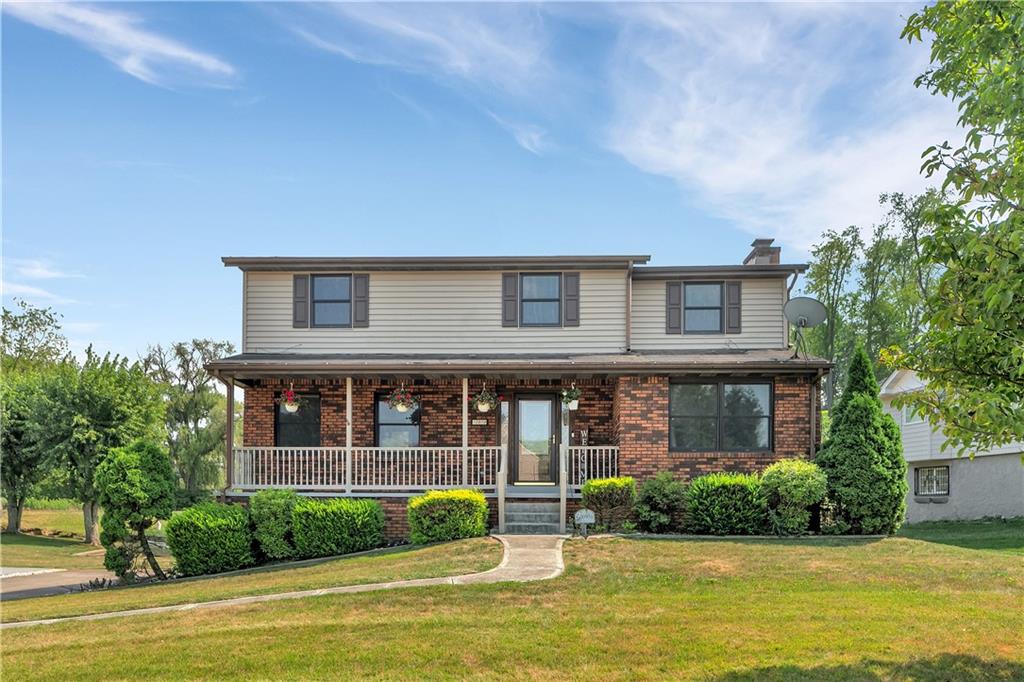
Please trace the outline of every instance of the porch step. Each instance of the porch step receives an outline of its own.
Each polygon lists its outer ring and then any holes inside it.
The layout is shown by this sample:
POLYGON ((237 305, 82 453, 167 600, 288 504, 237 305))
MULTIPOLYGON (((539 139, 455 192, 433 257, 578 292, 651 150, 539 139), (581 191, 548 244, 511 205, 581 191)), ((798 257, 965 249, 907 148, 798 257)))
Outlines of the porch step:
POLYGON ((557 515, 559 512, 560 504, 557 502, 552 503, 538 502, 508 502, 506 505, 506 513, 510 514, 522 512, 528 512, 533 513, 542 512, 557 515))
POLYGON ((555 534, 559 532, 559 519, 560 507, 559 503, 537 502, 511 502, 506 504, 506 532, 510 534, 555 534))
POLYGON ((534 535, 547 535, 558 534, 559 528, 557 523, 531 523, 511 522, 507 520, 506 525, 506 534, 534 535))

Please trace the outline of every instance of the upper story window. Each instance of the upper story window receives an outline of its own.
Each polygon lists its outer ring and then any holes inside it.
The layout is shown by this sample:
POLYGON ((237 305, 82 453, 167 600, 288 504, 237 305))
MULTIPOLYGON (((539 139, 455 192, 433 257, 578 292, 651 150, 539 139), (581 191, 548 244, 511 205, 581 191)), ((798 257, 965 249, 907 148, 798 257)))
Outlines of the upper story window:
POLYGON ((420 422, 422 407, 404 413, 391 408, 386 396, 378 396, 376 403, 376 444, 380 447, 418 447, 420 443, 420 422))
POLYGON ((520 283, 521 295, 520 303, 521 309, 521 321, 520 326, 560 326, 562 318, 561 305, 561 274, 522 274, 520 283))
POLYGON ((666 334, 742 334, 742 281, 736 280, 690 282, 670 281, 666 282, 666 310, 665 314, 666 334))
POLYGON ((920 415, 916 413, 914 407, 910 405, 907 405, 902 408, 902 416, 903 424, 907 425, 916 423, 920 423, 924 421, 924 418, 920 415))
POLYGON ((278 403, 275 415, 275 447, 320 447, 320 395, 311 395, 299 395, 300 408, 292 414, 286 410, 283 403, 278 403))
POLYGON ((709 382, 705 383, 679 383, 670 385, 669 416, 670 451, 679 452, 721 451, 726 452, 770 450, 771 444, 772 414, 771 387, 769 383, 742 383, 709 382))
POLYGON ((350 327, 352 323, 351 314, 352 310, 351 277, 347 275, 313 275, 311 279, 312 300, 311 311, 311 327, 350 327))
POLYGON ((723 307, 722 283, 686 283, 684 287, 684 333, 722 333, 723 307))

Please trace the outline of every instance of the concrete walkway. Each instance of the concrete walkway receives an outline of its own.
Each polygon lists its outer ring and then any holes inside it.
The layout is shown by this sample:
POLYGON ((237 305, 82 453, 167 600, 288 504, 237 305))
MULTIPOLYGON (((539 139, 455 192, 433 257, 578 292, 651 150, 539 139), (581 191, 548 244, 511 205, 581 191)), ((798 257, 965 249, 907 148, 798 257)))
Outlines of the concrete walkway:
POLYGON ((240 605, 321 596, 413 587, 441 585, 462 585, 507 582, 523 582, 552 579, 563 573, 562 547, 565 537, 556 535, 532 536, 510 535, 496 537, 504 546, 503 559, 497 567, 484 572, 465 575, 335 587, 234 598, 212 601, 111 612, 88 615, 0 624, 0 629, 27 627, 74 621, 85 621, 240 605))

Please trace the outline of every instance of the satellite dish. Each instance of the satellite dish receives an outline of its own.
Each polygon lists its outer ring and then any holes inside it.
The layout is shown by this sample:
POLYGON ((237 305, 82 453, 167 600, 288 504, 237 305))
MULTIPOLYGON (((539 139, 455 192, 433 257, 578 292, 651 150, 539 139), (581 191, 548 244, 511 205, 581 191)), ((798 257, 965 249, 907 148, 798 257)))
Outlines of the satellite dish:
POLYGON ((817 326, 823 323, 827 317, 827 309, 820 301, 807 297, 796 297, 789 300, 784 307, 785 318, 796 327, 796 341, 793 359, 798 358, 801 346, 803 346, 806 360, 807 352, 803 337, 803 329, 817 326))
POLYGON ((818 326, 826 320, 827 310, 823 304, 815 299, 807 297, 796 297, 789 300, 784 307, 784 314, 787 320, 799 328, 808 328, 818 326))

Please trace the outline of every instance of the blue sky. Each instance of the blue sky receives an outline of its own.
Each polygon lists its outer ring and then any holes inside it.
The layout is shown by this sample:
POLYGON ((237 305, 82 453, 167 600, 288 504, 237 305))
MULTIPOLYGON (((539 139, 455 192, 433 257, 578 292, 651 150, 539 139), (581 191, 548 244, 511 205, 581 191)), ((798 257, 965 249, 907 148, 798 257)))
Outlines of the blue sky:
POLYGON ((76 351, 88 343, 134 357, 149 344, 202 336, 240 341, 241 277, 218 262, 221 255, 370 255, 651 253, 656 264, 734 263, 744 255, 753 236, 776 236, 788 261, 802 259, 821 230, 878 220, 877 195, 884 191, 918 191, 927 185, 916 170, 924 147, 956 135, 953 106, 912 86, 927 62, 927 47, 897 40, 904 18, 916 4, 436 5, 217 3, 3 4, 3 304, 16 296, 59 310, 76 351))

